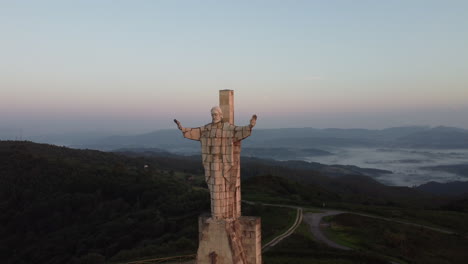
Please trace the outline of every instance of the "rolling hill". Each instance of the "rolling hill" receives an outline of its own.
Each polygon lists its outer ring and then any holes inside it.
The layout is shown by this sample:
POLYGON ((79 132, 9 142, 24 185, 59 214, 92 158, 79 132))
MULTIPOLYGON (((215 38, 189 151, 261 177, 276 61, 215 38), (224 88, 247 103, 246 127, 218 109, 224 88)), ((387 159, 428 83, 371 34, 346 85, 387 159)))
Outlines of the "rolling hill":
MULTIPOLYGON (((127 149, 115 154, 92 150, 80 150, 22 141, 0 141, 0 258, 3 263, 85 263, 94 258, 95 263, 114 262, 146 256, 167 256, 194 252, 198 244, 197 215, 209 210, 209 196, 204 179, 200 156, 179 156, 163 152, 158 149, 141 153, 127 149)), ((307 206, 322 206, 324 202, 329 206, 370 208, 376 212, 403 210, 410 212, 425 210, 429 213, 436 209, 452 210, 462 212, 466 210, 466 200, 431 195, 411 188, 386 186, 375 181, 355 168, 342 167, 342 175, 327 175, 326 165, 294 161, 283 162, 245 157, 242 161, 243 197, 257 201, 289 203, 307 206)), ((453 223, 463 223, 458 215, 452 214, 453 223)))

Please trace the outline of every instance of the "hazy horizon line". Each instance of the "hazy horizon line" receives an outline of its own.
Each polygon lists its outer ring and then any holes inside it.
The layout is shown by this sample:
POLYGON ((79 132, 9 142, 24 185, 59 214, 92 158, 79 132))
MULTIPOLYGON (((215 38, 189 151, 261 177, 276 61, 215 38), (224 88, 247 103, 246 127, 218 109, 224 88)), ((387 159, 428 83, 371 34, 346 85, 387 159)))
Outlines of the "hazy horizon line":
MULTIPOLYGON (((9 129, 0 127, 0 140, 25 139, 32 137, 36 137, 60 135, 86 135, 117 136, 129 136, 149 134, 161 131, 177 130, 177 128, 163 128, 136 132, 131 132, 112 130, 107 131, 102 129, 96 130, 79 130, 73 131, 53 132, 25 134, 22 129, 9 129)), ((382 128, 351 127, 346 128, 342 127, 319 127, 305 126, 301 127, 297 126, 285 127, 258 127, 254 130, 267 130, 290 129, 303 129, 326 130, 334 129, 339 130, 369 130, 380 131, 398 128, 424 128, 428 129, 441 128, 446 128, 459 129, 468 132, 467 128, 463 127, 440 125, 424 125, 391 126, 382 128)))

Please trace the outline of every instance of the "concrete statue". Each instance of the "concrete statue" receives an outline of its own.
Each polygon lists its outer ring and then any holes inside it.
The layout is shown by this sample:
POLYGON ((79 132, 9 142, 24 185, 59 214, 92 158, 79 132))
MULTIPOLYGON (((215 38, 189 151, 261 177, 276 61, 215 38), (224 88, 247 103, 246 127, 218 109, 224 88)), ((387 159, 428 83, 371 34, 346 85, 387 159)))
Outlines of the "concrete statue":
POLYGON ((211 109, 212 122, 204 126, 193 128, 184 128, 176 118, 174 121, 185 138, 193 140, 200 141, 206 182, 210 191, 211 205, 211 217, 199 216, 199 246, 197 254, 197 264, 261 264, 261 222, 259 217, 241 216, 240 162, 241 141, 251 135, 252 129, 256 124, 257 116, 253 115, 248 126, 234 126, 234 92, 230 90, 220 90, 220 104, 211 109))
POLYGON ((184 128, 178 120, 174 120, 178 127, 183 133, 184 137, 192 140, 201 141, 202 157, 205 173, 205 179, 210 191, 211 201, 211 213, 213 218, 220 219, 236 218, 240 217, 240 175, 238 163, 239 159, 234 158, 234 144, 250 136, 252 129, 256 123, 257 116, 253 115, 248 126, 236 126, 226 122, 222 122, 223 114, 220 107, 216 106, 211 109, 212 123, 196 128, 184 128))

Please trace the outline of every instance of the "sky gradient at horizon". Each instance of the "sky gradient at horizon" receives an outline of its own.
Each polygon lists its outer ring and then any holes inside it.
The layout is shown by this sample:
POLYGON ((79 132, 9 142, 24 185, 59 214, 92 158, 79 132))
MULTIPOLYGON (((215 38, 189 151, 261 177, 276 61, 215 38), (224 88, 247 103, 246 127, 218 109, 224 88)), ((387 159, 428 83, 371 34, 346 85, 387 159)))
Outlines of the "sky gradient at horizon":
POLYGON ((209 109, 218 102, 218 89, 235 89, 237 123, 247 123, 251 114, 259 114, 258 127, 344 127, 380 128, 407 125, 446 125, 468 128, 468 14, 468 1, 173 1, 108 1, 0 1, 0 30, 2 37, 0 44, 0 129, 22 129, 35 133, 86 131, 142 132, 173 127, 171 119, 176 118, 191 126, 210 122, 209 109))

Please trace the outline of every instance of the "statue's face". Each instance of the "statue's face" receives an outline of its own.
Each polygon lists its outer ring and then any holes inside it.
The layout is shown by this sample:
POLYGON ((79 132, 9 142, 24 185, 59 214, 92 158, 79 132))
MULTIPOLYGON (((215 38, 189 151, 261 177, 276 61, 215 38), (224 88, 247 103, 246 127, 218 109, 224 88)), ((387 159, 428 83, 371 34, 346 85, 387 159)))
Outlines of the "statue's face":
POLYGON ((213 124, 221 122, 222 118, 222 115, 217 111, 212 111, 211 113, 212 119, 212 123, 215 123, 213 124))

